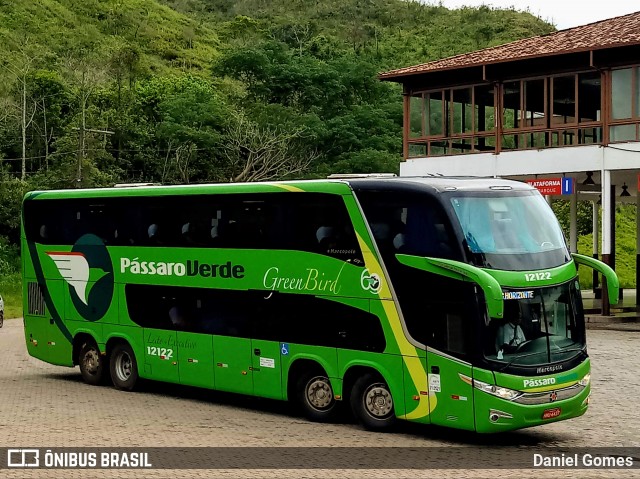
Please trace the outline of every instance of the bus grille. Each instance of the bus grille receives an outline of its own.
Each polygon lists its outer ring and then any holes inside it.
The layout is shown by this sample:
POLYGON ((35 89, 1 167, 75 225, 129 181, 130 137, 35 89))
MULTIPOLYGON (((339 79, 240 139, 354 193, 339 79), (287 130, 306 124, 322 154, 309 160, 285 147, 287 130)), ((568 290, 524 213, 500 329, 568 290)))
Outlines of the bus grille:
POLYGON ((36 315, 45 316, 45 302, 40 285, 35 282, 28 282, 28 315, 36 315))

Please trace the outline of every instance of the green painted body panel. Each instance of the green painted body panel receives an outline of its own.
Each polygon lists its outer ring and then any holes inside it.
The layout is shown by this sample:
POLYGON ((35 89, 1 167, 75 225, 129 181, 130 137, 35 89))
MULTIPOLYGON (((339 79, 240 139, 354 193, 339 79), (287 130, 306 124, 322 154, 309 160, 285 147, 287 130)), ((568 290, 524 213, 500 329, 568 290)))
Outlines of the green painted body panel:
POLYGON ((422 269, 426 271, 459 280, 472 282, 478 285, 482 288, 490 317, 495 318, 502 318, 504 309, 501 286, 493 277, 484 270, 462 262, 445 259, 410 256, 410 255, 399 254, 395 256, 403 264, 416 268, 422 269))
POLYGON ((253 382, 254 392, 257 392, 260 396, 275 399, 283 399, 282 382, 282 365, 280 344, 274 341, 256 340, 252 340, 252 360, 253 382))
POLYGON ((178 362, 179 349, 177 343, 177 333, 174 331, 169 331, 160 329, 144 328, 144 353, 141 355, 135 351, 139 369, 144 363, 144 370, 150 372, 150 378, 166 382, 179 383, 180 381, 178 362), (140 360, 144 357, 144 361, 140 360))
POLYGON ((283 398, 286 397, 286 392, 288 388, 289 371, 296 361, 312 361, 321 366, 325 371, 332 384, 335 394, 341 395, 342 391, 342 383, 338 380, 342 377, 338 371, 337 350, 334 348, 317 346, 301 345, 293 343, 279 343, 279 347, 285 345, 288 352, 286 355, 280 353, 280 357, 282 370, 282 384, 283 398))
MULTIPOLYGON (((25 327, 25 336, 29 353, 38 358, 56 365, 65 366, 73 366, 72 347, 66 336, 50 313, 47 307, 44 316, 33 316, 28 314, 28 308, 26 311, 24 323, 25 327)), ((60 303, 64 306, 64 296, 63 289, 65 285, 63 281, 52 281, 47 284, 51 294, 60 299, 60 303)))
POLYGON ((510 271, 487 269, 483 271, 495 278, 503 287, 518 288, 535 288, 560 284, 564 283, 576 277, 577 271, 574 262, 570 262, 560 266, 536 271, 541 279, 529 278, 525 275, 531 275, 532 273, 528 271, 510 271))
POLYGON ((178 331, 177 336, 179 379, 180 383, 185 385, 209 388, 215 388, 213 354, 213 338, 211 335, 178 331))
POLYGON ((579 381, 585 376, 590 373, 590 362, 587 358, 585 361, 575 368, 568 371, 558 372, 544 376, 536 376, 535 380, 547 380, 553 383, 545 386, 530 387, 526 386, 524 382, 527 378, 496 372, 495 375, 497 385, 509 388, 514 390, 526 392, 534 392, 551 391, 575 385, 579 381))
POLYGON ((572 255, 576 263, 585 265, 593 269, 602 274, 606 281, 609 300, 610 304, 616 304, 619 300, 619 280, 616 273, 611 267, 604 263, 588 256, 573 253, 572 255))
MULTIPOLYGON (((401 311, 372 235, 349 184, 344 181, 291 182, 96 189, 35 192, 26 194, 26 201, 78 198, 139 197, 182 195, 263 193, 294 194, 317 192, 342 195, 354 228, 365 264, 357 264, 314 253, 299 251, 204 248, 171 248, 155 246, 101 246, 111 263, 97 271, 90 270, 86 281, 73 285, 62 277, 57 260, 79 254, 78 245, 50 245, 28 242, 22 227, 24 306, 27 313, 27 282, 37 282, 42 286, 46 307, 44 316, 25 314, 25 337, 29 354, 52 364, 73 366, 72 343, 79 333, 92 336, 104 354, 113 341, 127 341, 134 351, 140 377, 277 399, 288 399, 290 371, 300 361, 312 361, 325 370, 335 393, 340 399, 350 392, 343 390, 345 376, 359 368, 375 369, 389 386, 397 417, 411 421, 485 432, 508 430, 581 415, 586 411, 589 387, 572 399, 561 401, 562 415, 546 422, 540 417, 548 405, 526 406, 510 402, 476 389, 460 376, 524 392, 523 377, 486 371, 427 348, 408 336, 401 311), (298 344, 269 340, 147 328, 135 324, 129 316, 126 285, 150 285, 247 291, 277 292, 321 298, 378 316, 384 335, 384 351, 377 352, 298 344), (112 282, 110 299, 96 308, 93 302, 105 277, 112 282), (488 421, 490 409, 499 409, 514 416, 512 420, 488 421), (430 389, 428 374, 439 376, 433 379, 430 389)), ((397 255, 402 264, 480 285, 491 317, 500 318, 503 314, 502 288, 528 288, 563 283, 576 277, 575 262, 547 270, 549 277, 528 279, 525 272, 487 270, 445 259, 397 255)), ((590 372, 588 359, 575 369, 542 377, 575 384, 590 372)), ((96 246, 88 244, 83 252, 96 246)))
POLYGON ((460 378, 460 374, 472 378, 472 369, 471 365, 428 351, 427 358, 429 377, 430 392, 433 392, 435 405, 432 405, 431 422, 432 424, 460 429, 475 430, 473 392, 473 387, 460 378))
POLYGON ((49 320, 43 317, 24 315, 24 322, 27 350, 30 355, 38 359, 49 362, 51 361, 46 346, 45 348, 46 343, 49 339, 49 329, 48 324, 49 320))
POLYGON ((153 196, 158 197, 176 195, 184 196, 210 194, 235 194, 293 192, 318 192, 334 194, 351 194, 350 186, 346 182, 338 180, 330 181, 324 180, 320 181, 302 181, 234 184, 228 183, 195 185, 151 186, 112 188, 80 189, 36 191, 30 192, 25 195, 25 200, 70 199, 78 198, 83 199, 88 198, 131 197, 144 197, 153 196))
POLYGON ((254 390, 253 387, 252 354, 251 339, 221 336, 216 336, 213 336, 213 350, 214 372, 216 389, 243 394, 253 394, 254 390))
POLYGON ((103 323, 102 326, 103 336, 102 340, 95 338, 99 344, 106 344, 110 342, 122 340, 130 344, 138 361, 140 370, 139 372, 142 377, 148 377, 143 374, 141 364, 143 363, 142 359, 144 358, 144 330, 136 325, 120 325, 116 323, 103 323))

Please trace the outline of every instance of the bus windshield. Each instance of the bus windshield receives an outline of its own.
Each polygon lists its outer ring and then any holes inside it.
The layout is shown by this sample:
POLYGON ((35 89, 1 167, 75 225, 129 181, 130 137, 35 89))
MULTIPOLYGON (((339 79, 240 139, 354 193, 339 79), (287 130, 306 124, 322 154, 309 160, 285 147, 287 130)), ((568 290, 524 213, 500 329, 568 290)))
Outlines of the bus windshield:
POLYGON ((521 194, 510 193, 510 196, 456 196, 450 200, 463 232, 467 251, 476 265, 485 268, 508 270, 533 270, 559 266, 570 260, 562 232, 556 218, 543 197, 536 192, 521 194))
POLYGON ((504 319, 500 320, 493 319, 484 329, 484 354, 486 359, 500 363, 498 369, 505 369, 510 366, 531 366, 566 361, 581 353, 585 346, 584 322, 580 296, 577 281, 573 280, 562 285, 526 290, 503 290, 505 301, 504 319))

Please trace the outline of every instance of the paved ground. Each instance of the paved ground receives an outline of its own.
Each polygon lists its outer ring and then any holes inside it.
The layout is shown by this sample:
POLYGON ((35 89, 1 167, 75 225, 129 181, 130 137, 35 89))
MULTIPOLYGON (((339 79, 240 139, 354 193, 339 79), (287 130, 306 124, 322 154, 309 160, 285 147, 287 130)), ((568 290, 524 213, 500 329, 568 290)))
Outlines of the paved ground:
MULTIPOLYGON (((291 413, 287 404, 160 384, 147 385, 143 392, 127 393, 108 387, 93 387, 82 383, 78 370, 52 366, 29 357, 23 339, 22 320, 8 320, 0 333, 0 447, 71 447, 248 446, 321 446, 458 447, 463 446, 482 447, 487 454, 501 454, 509 450, 534 446, 581 447, 608 446, 640 446, 640 409, 637 405, 640 394, 640 331, 588 330, 592 360, 593 402, 587 415, 577 419, 497 436, 485 436, 406 425, 389 434, 370 433, 347 421, 339 424, 318 424, 308 422, 291 413)), ((527 470, 465 470, 465 456, 452 450, 452 459, 461 469, 413 471, 401 470, 296 470, 290 471, 256 470, 249 471, 165 470, 92 471, 70 470, 46 471, 0 470, 0 477, 299 477, 523 477, 527 470)), ((640 477, 640 468, 633 471, 536 471, 535 477, 640 477)))

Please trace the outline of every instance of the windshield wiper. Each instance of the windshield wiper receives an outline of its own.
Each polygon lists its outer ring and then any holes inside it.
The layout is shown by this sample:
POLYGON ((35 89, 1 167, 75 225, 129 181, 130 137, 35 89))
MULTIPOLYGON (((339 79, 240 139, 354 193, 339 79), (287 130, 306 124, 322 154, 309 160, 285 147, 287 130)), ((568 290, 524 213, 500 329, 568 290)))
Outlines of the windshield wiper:
POLYGON ((576 348, 566 349, 559 348, 558 350, 550 351, 552 353, 565 353, 574 352, 578 351, 583 353, 586 354, 585 350, 584 352, 584 347, 580 348, 576 348))
POLYGON ((524 358, 527 357, 546 353, 548 351, 536 351, 530 353, 518 355, 511 359, 505 366, 498 370, 498 372, 502 372, 512 365, 516 359, 524 358))
MULTIPOLYGON (((543 354, 549 351, 539 351, 535 352, 519 355, 511 359, 505 366, 498 370, 498 372, 502 372, 506 370, 510 366, 514 363, 515 360, 531 356, 538 354, 543 354)), ((584 351, 584 347, 580 348, 574 348, 563 350, 553 351, 556 353, 574 352, 577 351, 581 352, 586 355, 586 352, 584 351)))

